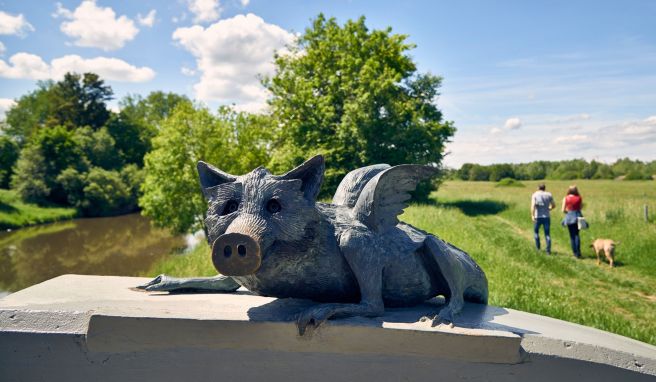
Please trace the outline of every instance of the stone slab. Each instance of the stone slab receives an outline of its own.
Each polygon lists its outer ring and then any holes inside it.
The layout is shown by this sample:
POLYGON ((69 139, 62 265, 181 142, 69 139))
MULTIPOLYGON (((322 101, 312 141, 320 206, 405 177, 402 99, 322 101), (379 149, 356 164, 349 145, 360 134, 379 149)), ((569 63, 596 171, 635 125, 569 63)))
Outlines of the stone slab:
POLYGON ((419 376, 428 369, 448 378, 486 376, 491 380, 521 380, 519 376, 535 380, 548 380, 573 373, 581 380, 639 380, 656 377, 656 347, 596 329, 510 309, 468 304, 455 326, 439 325, 435 327, 420 318, 435 314, 440 308, 440 301, 433 301, 413 308, 388 310, 383 317, 375 319, 356 318, 335 320, 303 336, 298 336, 293 319, 296 313, 312 305, 310 301, 261 297, 242 291, 232 294, 187 294, 145 293, 131 288, 148 280, 142 278, 66 275, 45 282, 0 299, 0 378, 32 376, 39 370, 53 379, 84 380, 84 375, 96 375, 100 369, 108 380, 132 375, 170 377, 184 371, 200 377, 215 371, 238 378, 252 378, 290 375, 321 378, 313 373, 323 370, 386 378, 397 375, 392 365, 408 370, 406 376, 419 376), (79 374, 58 370, 68 364, 79 369, 79 374), (208 364, 198 365, 200 359, 208 360, 208 364), (413 365, 423 365, 420 373, 413 365), (236 370, 231 365, 243 365, 236 370), (175 368, 171 359, 177 359, 175 368))

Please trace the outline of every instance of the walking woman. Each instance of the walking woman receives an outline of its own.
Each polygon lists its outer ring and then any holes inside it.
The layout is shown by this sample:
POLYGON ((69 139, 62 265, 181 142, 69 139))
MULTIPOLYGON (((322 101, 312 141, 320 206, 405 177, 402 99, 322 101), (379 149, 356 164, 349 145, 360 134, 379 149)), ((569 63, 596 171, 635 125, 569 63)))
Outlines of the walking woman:
POLYGON ((562 222, 562 224, 568 228, 571 246, 574 256, 577 258, 581 258, 579 229, 578 224, 578 218, 583 216, 581 212, 582 206, 582 199, 576 186, 574 184, 568 188, 568 191, 562 202, 562 211, 566 214, 562 222))

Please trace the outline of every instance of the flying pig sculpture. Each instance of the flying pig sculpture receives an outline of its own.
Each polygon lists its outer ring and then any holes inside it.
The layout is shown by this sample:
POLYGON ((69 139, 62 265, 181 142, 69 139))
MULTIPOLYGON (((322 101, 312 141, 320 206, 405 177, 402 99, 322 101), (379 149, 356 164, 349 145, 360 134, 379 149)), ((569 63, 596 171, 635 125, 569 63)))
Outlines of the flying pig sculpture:
POLYGON ((300 314, 297 322, 301 335, 309 324, 317 326, 329 318, 356 316, 374 317, 382 315, 386 306, 393 307, 414 305, 438 295, 445 295, 446 305, 439 313, 439 319, 450 321, 462 310, 465 301, 487 304, 488 291, 485 273, 466 253, 434 236, 397 220, 418 182, 436 174, 436 168, 419 165, 375 165, 357 169, 347 174, 339 186, 330 204, 316 202, 325 169, 323 156, 316 156, 283 175, 273 175, 262 166, 243 176, 230 175, 204 162, 197 163, 203 193, 209 204, 205 222, 208 241, 212 247, 212 260, 220 276, 208 278, 180 279, 162 275, 140 287, 149 291, 199 290, 222 292, 231 292, 242 286, 259 295, 283 298, 289 297, 310 299, 320 303, 300 314))

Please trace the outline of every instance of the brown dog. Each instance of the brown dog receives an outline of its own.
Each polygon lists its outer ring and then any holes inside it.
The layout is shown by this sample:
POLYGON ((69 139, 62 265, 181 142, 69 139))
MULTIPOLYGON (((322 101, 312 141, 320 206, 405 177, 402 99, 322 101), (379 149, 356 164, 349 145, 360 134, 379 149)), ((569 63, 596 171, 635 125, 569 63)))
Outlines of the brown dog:
POLYGON ((614 257, 615 247, 620 244, 620 241, 616 242, 610 239, 596 239, 591 246, 594 250, 596 254, 597 258, 597 263, 599 266, 600 262, 600 255, 602 251, 603 251, 610 264, 610 268, 614 266, 614 257))

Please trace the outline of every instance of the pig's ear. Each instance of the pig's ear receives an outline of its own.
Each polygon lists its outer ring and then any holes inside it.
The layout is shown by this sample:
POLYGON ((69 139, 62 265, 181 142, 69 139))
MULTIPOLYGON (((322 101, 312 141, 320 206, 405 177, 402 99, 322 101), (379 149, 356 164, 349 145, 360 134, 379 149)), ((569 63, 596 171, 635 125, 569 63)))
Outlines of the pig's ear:
POLYGON ((316 200, 323 179, 325 167, 325 162, 322 155, 317 155, 285 174, 278 177, 280 179, 287 180, 298 179, 302 181, 301 191, 303 191, 305 198, 312 201, 316 200))
POLYGON ((221 184, 233 182, 236 180, 236 177, 224 172, 209 164, 202 161, 198 161, 197 168, 200 182, 203 193, 207 198, 208 196, 207 189, 221 184))

